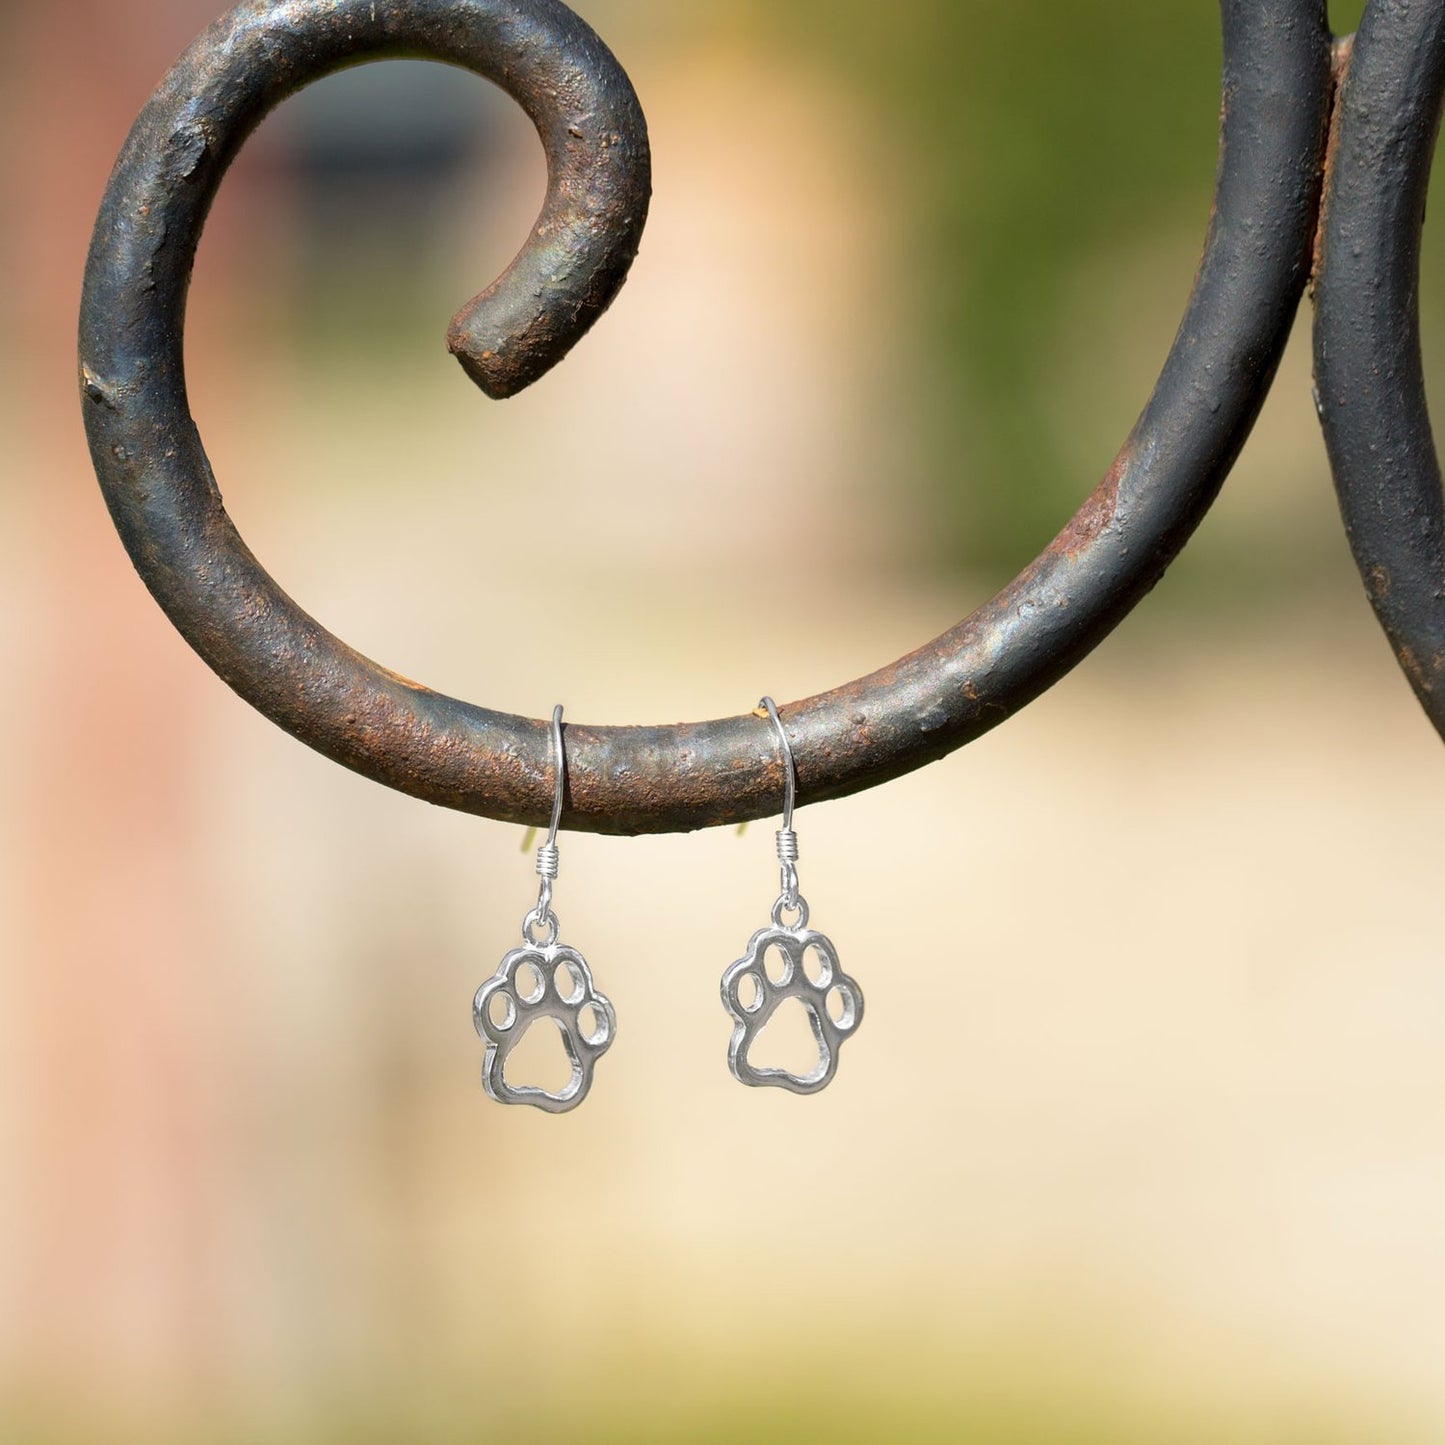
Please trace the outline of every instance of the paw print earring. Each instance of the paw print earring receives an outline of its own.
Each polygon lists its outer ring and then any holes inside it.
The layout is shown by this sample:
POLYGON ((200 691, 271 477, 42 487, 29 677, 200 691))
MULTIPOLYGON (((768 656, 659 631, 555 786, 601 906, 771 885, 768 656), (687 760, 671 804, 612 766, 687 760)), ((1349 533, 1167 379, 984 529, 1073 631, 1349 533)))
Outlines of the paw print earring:
POLYGON ((507 953, 495 974, 476 991, 473 1007, 474 1025, 487 1044, 482 1076, 487 1095, 503 1104, 529 1104, 550 1113, 565 1113, 580 1104, 590 1090, 595 1064, 616 1036, 616 1016, 612 1003, 596 989, 588 963, 577 950, 559 944, 560 924, 551 907, 553 883, 560 872, 557 837, 564 796, 566 770, 561 721, 564 708, 556 706, 551 727, 556 776, 554 803, 547 840, 537 851, 536 871, 541 880, 538 901, 522 923, 523 946, 507 953), (572 1067, 570 1081, 559 1091, 510 1084, 505 1077, 506 1061, 529 1027, 543 1019, 552 1019, 561 1032, 563 1047, 572 1067))
POLYGON ((792 826, 796 786, 795 768, 791 747, 771 696, 760 701, 775 729, 785 767, 784 823, 776 838, 782 890, 772 909, 772 925, 754 933, 745 954, 725 971, 721 987, 723 1003, 734 1022, 728 1055, 730 1071, 738 1081, 751 1086, 776 1086, 801 1094, 815 1093, 828 1085, 836 1072, 841 1045, 857 1028, 863 1013, 863 996, 856 982, 841 970, 834 945, 826 935, 809 929, 809 906, 798 890, 798 840, 792 826), (748 1059, 753 1043, 781 1004, 794 998, 804 1007, 819 1050, 819 1062, 811 1072, 801 1076, 784 1069, 754 1067, 748 1059))

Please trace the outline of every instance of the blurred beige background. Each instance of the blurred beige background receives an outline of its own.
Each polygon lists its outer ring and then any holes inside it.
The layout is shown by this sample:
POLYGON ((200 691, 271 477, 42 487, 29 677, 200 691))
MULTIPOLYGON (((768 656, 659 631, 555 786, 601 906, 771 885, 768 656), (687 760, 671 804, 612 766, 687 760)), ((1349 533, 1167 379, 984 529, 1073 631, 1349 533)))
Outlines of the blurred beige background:
MULTIPOLYGON (((800 813, 804 889, 869 1001, 830 1091, 810 1100, 733 1084, 716 984, 774 898, 771 825, 671 839, 564 838, 558 909, 622 1018, 587 1106, 560 1120, 487 1102, 468 1007, 535 895, 521 831, 394 797, 301 748, 235 699, 183 645, 134 577, 94 487, 74 396, 74 317, 88 232, 112 158, 153 83, 215 9, 207 0, 7 6, 0 421, 9 440, 0 546, 0 647, 15 702, 0 714, 6 796, 0 826, 0 1433, 6 1440, 818 1440, 1420 1442, 1445 1440, 1445 968, 1440 919, 1445 778, 1440 749, 1374 628, 1342 539, 1309 397, 1306 326, 1222 502, 1165 584, 1087 665, 1010 724, 942 764, 860 797, 800 813)), ((917 32, 875 51, 869 8, 593 0, 581 7, 633 73, 653 130, 656 197, 641 259, 614 310, 554 377, 505 407, 484 402, 441 347, 445 318, 509 258, 541 198, 541 158, 522 118, 478 84, 429 66, 382 66, 329 81, 269 121, 228 181, 201 251, 189 327, 192 401, 234 518, 281 584, 342 637, 401 672, 496 707, 621 723, 723 715, 858 676, 950 626, 1020 567, 1108 466, 1173 338, 1208 213, 1219 59, 1214 7, 957 4, 918 0, 917 32), (945 168, 908 67, 967 40, 971 67, 930 101, 975 128, 945 168), (1072 184, 1090 197, 1076 226, 1048 220, 1072 184), (1130 44, 1160 56, 1132 90, 1130 44)), ((1427 237, 1428 362, 1440 372, 1441 247, 1427 237)))

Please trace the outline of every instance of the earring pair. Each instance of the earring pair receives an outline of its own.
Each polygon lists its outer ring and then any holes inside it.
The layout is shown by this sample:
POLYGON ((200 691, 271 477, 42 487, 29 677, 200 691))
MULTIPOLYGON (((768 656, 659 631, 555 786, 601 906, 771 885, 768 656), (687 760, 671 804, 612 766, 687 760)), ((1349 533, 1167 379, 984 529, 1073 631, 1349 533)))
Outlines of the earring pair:
MULTIPOLYGON (((522 922, 522 945, 509 952, 473 998, 473 1023, 486 1044, 482 1076, 487 1095, 503 1104, 529 1104, 551 1113, 567 1112, 581 1103, 590 1089, 596 1064, 616 1037, 616 1012, 610 1000, 598 990, 583 954, 560 941, 560 924, 551 904, 559 869, 558 833, 566 784, 566 760, 562 724, 563 708, 559 704, 552 715, 551 735, 555 782, 553 807, 546 841, 537 849, 538 901, 522 922), (505 1076, 508 1058, 533 1022, 548 1017, 557 1024, 572 1075, 559 1091, 510 1083, 505 1076)), ((793 826, 797 776, 791 745, 772 697, 762 698, 758 710, 773 726, 784 765, 784 821, 775 838, 781 885, 768 925, 754 933, 743 955, 723 973, 721 999, 734 1024, 728 1051, 729 1070, 739 1082, 755 1087, 776 1086, 804 1095, 822 1090, 835 1076, 841 1045, 861 1023, 864 997, 856 982, 842 970, 832 940, 809 927, 810 909, 798 886, 798 838, 793 826), (754 1042, 781 1005, 795 999, 804 1009, 820 1057, 807 1074, 754 1066, 749 1057, 754 1042)))

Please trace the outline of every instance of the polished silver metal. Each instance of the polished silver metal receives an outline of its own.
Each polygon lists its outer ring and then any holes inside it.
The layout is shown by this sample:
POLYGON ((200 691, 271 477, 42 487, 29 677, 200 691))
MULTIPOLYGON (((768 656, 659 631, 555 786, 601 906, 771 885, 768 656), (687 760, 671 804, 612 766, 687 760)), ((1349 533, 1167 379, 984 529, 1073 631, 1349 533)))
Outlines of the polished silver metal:
POLYGON ((768 695, 760 700, 759 706, 766 711, 778 738, 785 771, 783 820, 781 828, 776 835, 777 853, 781 871, 781 884, 783 896, 788 900, 788 911, 797 912, 800 906, 796 865, 799 855, 797 835, 793 828, 793 818, 796 794, 796 770, 790 742, 784 729, 774 700, 768 695))
POLYGON ((802 927, 773 926, 755 932, 743 957, 731 965, 722 978, 722 1001, 735 1022, 727 1056, 733 1077, 750 1086, 778 1086, 800 1094, 816 1093, 827 1085, 836 1073, 841 1045, 856 1029, 863 1016, 863 996, 856 982, 841 970, 833 943, 825 935, 802 927), (781 1005, 794 998, 804 1009, 820 1053, 817 1065, 806 1074, 796 1074, 784 1069, 753 1066, 748 1057, 753 1043, 781 1005), (770 949, 777 960, 770 971, 770 949))
POLYGON ((772 697, 763 697, 759 705, 771 721, 779 741, 785 775, 783 825, 776 835, 781 891, 771 910, 772 925, 754 933, 744 955, 727 969, 720 984, 723 1002, 734 1023, 728 1058, 732 1076, 748 1086, 778 1086, 800 1094, 816 1093, 827 1085, 836 1073, 841 1045, 857 1028, 863 1016, 864 998, 856 981, 842 971, 835 947, 827 936, 808 928, 810 909, 799 889, 797 866, 799 852, 797 836, 792 826, 797 777, 791 747, 772 697), (754 1042, 782 1004, 791 999, 803 1006, 820 1053, 817 1065, 806 1074, 752 1065, 749 1056, 754 1042))
POLYGON ((473 1004, 474 1027, 487 1044, 482 1076, 487 1095, 503 1104, 528 1104, 550 1113, 563 1113, 579 1105, 590 1090, 595 1064, 616 1036, 616 1013, 611 1001, 596 989, 589 965, 577 950, 560 944, 560 922, 552 908, 553 884, 559 874, 560 856, 557 839, 566 785, 566 765, 562 726, 563 708, 558 704, 552 716, 552 749, 555 762, 554 804, 547 839, 537 850, 536 869, 540 881, 537 905, 522 920, 523 946, 506 954, 496 973, 477 990, 473 1004), (568 1083, 559 1091, 510 1083, 506 1077, 507 1059, 530 1027, 540 1019, 550 1019, 557 1027, 572 1070, 568 1083))
POLYGON ((616 1016, 612 1003, 596 989, 588 963, 577 950, 554 943, 524 946, 507 953, 495 975, 479 988, 474 1000, 474 1020, 478 1033, 488 1042, 481 1077, 488 1096, 502 1104, 529 1104, 550 1113, 564 1113, 580 1104, 590 1090, 595 1063, 607 1049, 616 1035, 616 1016), (505 1076, 508 1057, 529 1028, 545 1018, 555 1022, 571 1067, 571 1077, 560 1091, 510 1083, 505 1076))
POLYGON ((758 704, 767 714, 772 723, 779 741, 780 750, 785 766, 784 803, 782 830, 789 833, 793 832, 793 818, 796 794, 796 769, 790 741, 783 726, 775 703, 771 696, 764 696, 758 704))

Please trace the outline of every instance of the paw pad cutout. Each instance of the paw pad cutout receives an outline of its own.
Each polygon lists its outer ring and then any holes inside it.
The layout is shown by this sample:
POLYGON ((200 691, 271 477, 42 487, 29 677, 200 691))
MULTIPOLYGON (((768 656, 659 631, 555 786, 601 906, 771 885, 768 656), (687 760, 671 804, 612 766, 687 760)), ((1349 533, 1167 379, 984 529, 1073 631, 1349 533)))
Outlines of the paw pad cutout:
POLYGON ((754 1086, 778 1086, 804 1095, 825 1088, 836 1072, 841 1044, 856 1030, 863 1014, 863 996, 855 980, 842 971, 833 944, 825 935, 804 927, 790 928, 777 925, 755 932, 743 957, 729 967, 722 979, 722 1001, 735 1022, 729 1048, 729 1067, 739 1081, 754 1086), (754 1043, 781 1005, 794 999, 803 1007, 819 1051, 818 1063, 808 1074, 797 1074, 785 1069, 755 1067, 748 1058, 754 1043))
POLYGON ((588 964, 577 950, 553 943, 522 946, 506 955, 494 976, 477 990, 473 1008, 475 1029, 487 1044, 482 1077, 487 1094, 499 1103, 530 1104, 551 1113, 566 1112, 581 1102, 590 1087, 595 1063, 612 1043, 616 1033, 616 1015, 611 1002, 596 989, 588 964), (570 1080, 558 1091, 507 1082, 505 1072, 507 1061, 530 1027, 541 1019, 551 1019, 559 1029, 562 1045, 572 1070, 570 1080))

